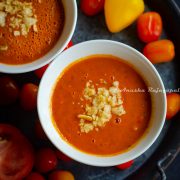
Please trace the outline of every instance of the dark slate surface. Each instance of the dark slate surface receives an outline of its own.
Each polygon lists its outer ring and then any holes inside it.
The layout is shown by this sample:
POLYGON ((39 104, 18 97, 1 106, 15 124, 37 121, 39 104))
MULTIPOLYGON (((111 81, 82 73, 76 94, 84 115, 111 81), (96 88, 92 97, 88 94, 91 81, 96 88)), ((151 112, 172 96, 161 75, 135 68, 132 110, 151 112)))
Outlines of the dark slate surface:
MULTIPOLYGON (((166 123, 159 137, 153 145, 141 156, 136 159, 134 165, 130 168, 124 171, 120 171, 114 167, 103 168, 84 165, 77 162, 73 162, 67 163, 63 162, 59 162, 59 169, 66 169, 71 171, 74 173, 76 180, 121 180, 126 178, 130 176, 134 172, 136 172, 135 176, 130 179, 141 179, 142 171, 137 171, 140 167, 140 169, 147 168, 144 171, 146 175, 149 173, 153 174, 156 170, 156 166, 157 160, 161 159, 160 153, 155 156, 155 158, 151 156, 156 150, 162 141, 168 130, 168 134, 172 135, 168 127, 171 126, 176 127, 175 132, 177 131, 177 125, 170 125, 170 122, 166 122, 166 123), (154 171, 148 171, 148 168, 151 166, 145 165, 150 162, 152 165, 154 171)), ((106 39, 113 40, 125 43, 135 48, 140 51, 143 49, 144 44, 139 41, 136 34, 136 25, 134 24, 121 32, 116 34, 109 33, 106 27, 103 14, 101 14, 95 17, 87 17, 80 12, 79 10, 78 15, 78 20, 76 30, 74 34, 73 39, 74 44, 89 40, 96 39, 106 39)), ((8 122, 15 125, 23 131, 29 138, 36 148, 52 145, 48 142, 37 141, 32 130, 33 130, 34 126, 34 122, 37 118, 37 112, 30 113, 22 111, 19 107, 18 101, 16 104, 10 107, 6 108, 0 108, 0 122, 8 122)), ((178 68, 177 59, 172 62, 158 65, 155 66, 160 74, 165 85, 166 89, 174 89, 179 87, 178 68)), ((15 75, 10 75, 17 80, 19 86, 26 82, 33 82, 37 84, 40 82, 33 73, 25 73, 27 74, 15 75)), ((170 179, 176 179, 180 175, 178 171, 174 177, 168 170, 168 177, 173 177, 170 179)), ((162 147, 164 149, 168 149, 168 145, 165 141, 162 147)), ((167 36, 166 32, 163 32, 162 38, 167 36)), ((175 172, 176 166, 170 171, 175 172)), ((143 179, 149 179, 144 174, 143 179)), ((149 6, 145 8, 149 11, 149 6)), ((171 141, 171 137, 170 135, 169 141, 171 141)), ((163 152, 160 148, 159 152, 163 152)))

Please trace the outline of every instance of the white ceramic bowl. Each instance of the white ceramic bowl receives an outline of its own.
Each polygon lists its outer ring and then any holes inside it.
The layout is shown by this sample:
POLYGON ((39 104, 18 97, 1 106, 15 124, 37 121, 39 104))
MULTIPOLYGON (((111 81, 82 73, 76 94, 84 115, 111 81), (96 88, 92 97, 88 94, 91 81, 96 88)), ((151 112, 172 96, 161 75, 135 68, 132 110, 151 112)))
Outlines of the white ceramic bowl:
POLYGON ((40 120, 43 128, 48 137, 55 146, 64 153, 73 159, 82 163, 90 165, 99 166, 112 166, 120 164, 136 158, 146 151, 154 142, 156 140, 160 133, 164 124, 165 119, 166 105, 166 100, 165 91, 162 93, 151 93, 152 99, 152 111, 150 127, 147 132, 144 136, 137 144, 137 145, 130 150, 126 152, 121 154, 108 157, 101 157, 85 153, 76 149, 63 140, 52 124, 50 113, 50 105, 52 89, 58 77, 61 73, 68 65, 77 60, 83 57, 96 54, 107 54, 122 58, 123 59, 133 66, 136 71, 139 72, 149 87, 156 89, 164 90, 164 86, 162 81, 158 73, 152 64, 143 55, 133 48, 121 43, 107 40, 95 40, 91 41, 88 41, 74 46, 66 51, 62 53, 54 60, 45 73, 43 77, 39 87, 38 100, 38 111, 40 120))
POLYGON ((38 59, 37 60, 27 64, 17 65, 11 65, 1 64, 0 62, 0 72, 7 73, 23 73, 32 71, 41 67, 49 63, 60 53, 61 53, 71 39, 74 32, 77 20, 77 9, 76 0, 62 0, 65 12, 65 22, 63 30, 61 35, 55 46, 46 54, 42 57, 38 59))

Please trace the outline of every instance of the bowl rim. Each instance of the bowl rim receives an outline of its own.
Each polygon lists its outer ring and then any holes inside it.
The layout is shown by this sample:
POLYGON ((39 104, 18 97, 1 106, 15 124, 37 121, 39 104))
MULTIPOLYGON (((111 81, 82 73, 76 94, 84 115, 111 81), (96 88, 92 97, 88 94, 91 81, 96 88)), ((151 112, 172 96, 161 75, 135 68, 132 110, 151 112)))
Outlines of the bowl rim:
MULTIPOLYGON (((118 46, 123 46, 121 47, 126 48, 130 51, 137 55, 140 59, 144 59, 148 65, 155 74, 157 80, 158 78, 159 82, 159 86, 164 91, 162 92, 163 100, 162 98, 163 104, 162 102, 163 110, 163 116, 161 120, 160 126, 156 132, 156 134, 154 138, 152 138, 150 142, 146 145, 139 151, 134 155, 130 156, 126 158, 126 162, 136 158, 144 153, 155 141, 159 135, 163 127, 165 122, 166 110, 166 97, 165 88, 162 80, 158 72, 155 68, 153 64, 141 53, 134 48, 130 46, 123 43, 111 40, 99 39, 95 40, 91 40, 79 43, 69 49, 76 48, 77 48, 84 45, 98 43, 112 43, 118 46)), ((74 156, 69 155, 68 152, 64 151, 52 140, 51 135, 46 132, 46 130, 45 126, 41 117, 40 96, 42 90, 43 92, 42 84, 45 76, 51 71, 51 67, 55 66, 56 62, 57 60, 58 62, 58 58, 56 58, 47 69, 42 78, 39 86, 38 97, 38 113, 41 125, 47 136, 56 148, 71 158, 81 163, 82 163, 93 166, 105 167, 119 165, 116 163, 111 163, 105 162, 101 163, 87 161, 84 159, 77 158, 74 156)), ((100 157, 95 155, 86 153, 80 150, 80 153, 85 153, 87 156, 94 157, 102 159, 106 158, 107 159, 110 157, 115 157, 118 155, 106 156, 100 156, 100 157)), ((68 143, 66 141, 66 143, 76 151, 78 149, 74 147, 68 143)), ((64 68, 63 69, 67 68, 70 64, 77 60, 78 59, 72 59, 74 60, 70 63, 64 68)), ((68 49, 67 51, 60 54, 59 56, 63 55, 64 53, 68 53, 68 49)), ((64 141, 62 137, 59 135, 60 138, 64 141)), ((57 131, 55 127, 54 126, 55 131, 57 131)), ((122 153, 125 154, 126 152, 122 153)), ((59 72, 62 73, 62 71, 59 72)), ((128 150, 131 151, 131 150, 132 149, 128 150)))
POLYGON ((74 11, 73 18, 73 23, 71 27, 70 26, 69 34, 65 41, 61 47, 57 48, 56 52, 52 55, 47 60, 43 61, 42 60, 45 56, 49 54, 51 50, 55 47, 58 41, 60 40, 61 36, 61 34, 58 40, 54 46, 45 54, 41 57, 31 62, 25 64, 15 65, 0 63, 0 73, 17 74, 25 73, 33 71, 38 69, 48 64, 56 58, 64 49, 67 45, 71 39, 74 33, 76 27, 77 21, 77 12, 78 14, 77 8, 77 4, 76 0, 71 0, 72 3, 72 7, 74 11))

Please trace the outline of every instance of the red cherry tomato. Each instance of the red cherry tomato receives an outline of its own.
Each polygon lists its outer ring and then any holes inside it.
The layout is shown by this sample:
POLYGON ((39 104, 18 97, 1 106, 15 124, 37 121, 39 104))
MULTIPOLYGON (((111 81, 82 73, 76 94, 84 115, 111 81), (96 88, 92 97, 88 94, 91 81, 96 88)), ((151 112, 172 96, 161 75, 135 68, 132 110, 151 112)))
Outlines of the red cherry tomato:
POLYGON ((10 125, 4 124, 0 124, 0 179, 3 180, 20 180, 27 176, 31 171, 34 163, 34 155, 32 146, 22 133, 16 128, 10 125))
POLYGON ((35 162, 35 166, 38 171, 39 172, 44 173, 48 172, 52 170, 56 167, 57 163, 57 158, 55 153, 52 149, 48 148, 43 148, 41 149, 37 152, 35 162))
POLYGON ((50 174, 48 179, 51 180, 75 180, 75 179, 72 173, 68 171, 62 171, 56 170, 58 171, 55 171, 50 174))
POLYGON ((15 81, 9 77, 5 76, 7 77, 0 77, 0 105, 8 105, 14 103, 18 97, 19 93, 19 89, 15 81))
POLYGON ((35 131, 36 137, 40 139, 45 140, 47 139, 47 137, 38 119, 35 123, 35 131))
POLYGON ((26 83, 28 84, 25 84, 22 88, 20 96, 21 107, 22 105, 23 109, 30 111, 35 109, 37 105, 37 98, 38 86, 34 84, 30 83, 26 83))
POLYGON ((162 20, 159 14, 155 12, 148 12, 139 16, 139 17, 137 21, 137 27, 138 35, 140 39, 141 40, 146 43, 158 40, 161 35, 162 31, 162 20))
MULTIPOLYGON (((48 68, 49 64, 46 65, 34 71, 35 75, 39 78, 41 79, 47 68, 48 68)), ((73 40, 69 41, 68 45, 66 46, 64 50, 65 50, 71 47, 72 45, 73 47, 73 42, 72 41, 73 40)))
POLYGON ((48 68, 49 64, 46 65, 34 71, 34 73, 35 73, 37 77, 41 79, 47 68, 48 68))
POLYGON ((167 95, 167 108, 166 119, 170 120, 168 119, 170 119, 177 114, 180 110, 180 95, 176 93, 170 93, 168 94, 167 95))
POLYGON ((71 39, 68 44, 65 48, 64 51, 69 48, 73 46, 73 43, 71 39))
POLYGON ((60 151, 58 150, 56 150, 56 155, 59 159, 63 161, 68 162, 72 161, 72 159, 67 156, 60 151))
POLYGON ((154 64, 159 63, 168 62, 172 61, 175 55, 175 48, 173 42, 169 40, 165 39, 164 40, 160 40, 149 43, 145 46, 143 50, 143 54, 154 64))
POLYGON ((124 170, 130 167, 131 167, 134 162, 134 160, 130 160, 132 161, 129 161, 125 163, 118 165, 116 167, 122 170, 124 170))
POLYGON ((83 13, 89 16, 93 16, 101 12, 104 8, 104 4, 105 0, 81 0, 80 5, 80 7, 83 13))
POLYGON ((36 172, 33 172, 29 174, 25 179, 26 180, 45 180, 45 178, 40 174, 36 172))

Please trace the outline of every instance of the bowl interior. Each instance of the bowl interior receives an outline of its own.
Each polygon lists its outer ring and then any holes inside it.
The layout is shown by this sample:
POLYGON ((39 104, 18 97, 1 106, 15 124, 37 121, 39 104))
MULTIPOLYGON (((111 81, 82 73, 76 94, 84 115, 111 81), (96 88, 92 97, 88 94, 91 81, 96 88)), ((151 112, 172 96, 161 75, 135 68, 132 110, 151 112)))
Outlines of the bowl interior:
POLYGON ((60 36, 60 37, 55 46, 46 54, 42 57, 38 59, 37 60, 27 64, 17 65, 12 65, 0 64, 0 72, 9 73, 23 73, 32 71, 37 69, 49 63, 60 53, 61 53, 71 39, 75 29, 77 18, 77 9, 76 0, 62 0, 63 6, 64 6, 65 16, 65 22, 62 33, 60 36))
POLYGON ((150 147, 158 136, 163 126, 165 118, 166 106, 166 102, 164 90, 162 93, 151 93, 152 101, 152 111, 150 127, 142 139, 138 142, 136 146, 129 151, 115 156, 103 157, 87 154, 76 149, 71 146, 63 140, 55 129, 51 121, 50 106, 51 97, 52 89, 55 83, 57 78, 63 70, 66 67, 74 61, 87 56, 97 54, 106 54, 115 56, 123 59, 133 66, 136 70, 143 78, 145 80, 148 87, 153 87, 154 89, 158 89, 165 90, 161 79, 158 73, 155 69, 153 65, 140 53, 134 49, 124 44, 116 42, 105 40, 95 40, 78 44, 69 49, 58 56, 49 67, 45 73, 40 84, 38 96, 38 111, 40 119, 42 126, 46 133, 49 138, 56 147, 64 153, 76 160, 83 163, 91 165, 100 166, 112 166, 126 162, 135 158, 140 155, 150 147))

